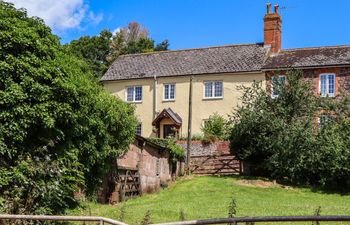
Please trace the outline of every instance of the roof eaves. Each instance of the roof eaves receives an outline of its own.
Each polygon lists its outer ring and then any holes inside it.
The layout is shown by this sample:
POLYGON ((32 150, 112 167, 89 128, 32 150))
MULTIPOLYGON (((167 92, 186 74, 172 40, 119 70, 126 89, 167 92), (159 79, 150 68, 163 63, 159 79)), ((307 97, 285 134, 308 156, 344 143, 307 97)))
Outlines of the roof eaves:
MULTIPOLYGON (((261 72, 261 69, 255 69, 253 70, 245 70, 228 72, 206 73, 196 73, 188 74, 174 75, 170 75, 160 76, 163 77, 174 77, 193 76, 209 75, 226 74, 231 74, 248 73, 252 73, 261 72)), ((99 80, 100 82, 117 81, 133 80, 146 79, 154 79, 154 76, 150 76, 148 77, 144 77, 126 78, 122 78, 118 79, 114 78, 110 79, 103 79, 103 77, 99 80)), ((159 77, 158 75, 157 77, 159 77)))

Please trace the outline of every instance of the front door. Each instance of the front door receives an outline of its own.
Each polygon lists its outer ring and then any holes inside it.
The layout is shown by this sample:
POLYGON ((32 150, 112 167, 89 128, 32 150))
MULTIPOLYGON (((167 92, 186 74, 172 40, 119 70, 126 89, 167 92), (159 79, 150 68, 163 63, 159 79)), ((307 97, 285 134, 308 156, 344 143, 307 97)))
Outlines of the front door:
POLYGON ((163 138, 171 137, 175 137, 176 135, 176 131, 173 129, 174 125, 163 125, 163 138))

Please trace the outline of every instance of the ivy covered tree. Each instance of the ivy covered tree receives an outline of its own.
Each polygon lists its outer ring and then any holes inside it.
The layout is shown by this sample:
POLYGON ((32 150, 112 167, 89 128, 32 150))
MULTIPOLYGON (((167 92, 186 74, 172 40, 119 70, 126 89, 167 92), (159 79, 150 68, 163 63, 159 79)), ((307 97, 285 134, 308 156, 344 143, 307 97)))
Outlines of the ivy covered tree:
POLYGON ((285 83, 275 78, 272 85, 276 95, 273 99, 269 91, 262 87, 261 83, 254 83, 252 87, 243 87, 242 105, 235 110, 231 118, 233 126, 230 137, 231 151, 241 159, 255 164, 255 169, 273 178, 293 183, 322 185, 343 188, 350 187, 350 162, 349 121, 348 97, 344 97, 340 99, 328 98, 321 98, 315 95, 311 83, 305 80, 301 71, 291 70, 287 72, 285 83), (318 122, 322 117, 328 119, 318 122))
POLYGON ((89 194, 94 193, 104 173, 112 160, 126 149, 133 138, 136 125, 133 108, 108 94, 96 83, 92 81, 93 73, 87 63, 63 51, 56 36, 52 35, 50 30, 39 18, 29 18, 24 10, 16 10, 11 4, 0 1, 0 146, 0 213, 23 214, 56 214, 76 205, 76 201, 73 196, 74 192, 83 189, 89 194))

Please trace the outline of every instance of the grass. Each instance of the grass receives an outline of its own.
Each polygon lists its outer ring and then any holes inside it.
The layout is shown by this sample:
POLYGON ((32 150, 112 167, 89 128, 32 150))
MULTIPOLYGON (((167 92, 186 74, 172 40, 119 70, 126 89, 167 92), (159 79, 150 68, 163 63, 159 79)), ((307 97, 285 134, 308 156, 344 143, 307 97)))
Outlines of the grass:
POLYGON ((121 211, 125 211, 125 215, 124 222, 131 224, 139 224, 148 210, 150 210, 152 223, 178 221, 180 216, 180 211, 183 211, 186 220, 225 217, 228 215, 228 207, 234 196, 237 206, 237 216, 276 216, 299 215, 313 215, 316 209, 321 205, 321 215, 350 215, 350 196, 333 193, 329 194, 311 190, 306 188, 284 188, 280 186, 273 185, 264 187, 243 184, 241 178, 233 177, 194 177, 189 179, 181 179, 166 189, 162 190, 156 194, 145 195, 114 206, 108 205, 103 205, 91 202, 85 202, 82 208, 69 212, 70 215, 87 215, 102 216, 118 220, 120 216, 121 211))

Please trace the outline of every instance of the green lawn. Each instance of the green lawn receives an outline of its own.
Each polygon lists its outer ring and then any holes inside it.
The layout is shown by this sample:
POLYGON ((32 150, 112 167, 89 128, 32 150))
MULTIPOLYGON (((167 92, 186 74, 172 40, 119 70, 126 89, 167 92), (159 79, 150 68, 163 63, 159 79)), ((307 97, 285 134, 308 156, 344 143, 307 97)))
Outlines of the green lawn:
POLYGON ((184 211, 186 220, 226 217, 228 212, 228 206, 232 196, 236 199, 237 209, 237 216, 273 216, 296 215, 313 215, 316 208, 321 205, 321 215, 350 215, 350 195, 330 194, 319 192, 314 192, 309 189, 299 188, 285 188, 275 185, 264 187, 253 185, 242 184, 243 179, 228 177, 194 177, 190 179, 181 179, 168 188, 163 190, 156 194, 147 195, 113 206, 94 203, 84 203, 85 207, 68 213, 74 215, 90 215, 102 216, 119 220, 121 206, 125 212, 125 222, 131 224, 136 224, 140 222, 148 209, 151 214, 151 219, 153 223, 175 221, 179 220, 180 209, 184 211))

